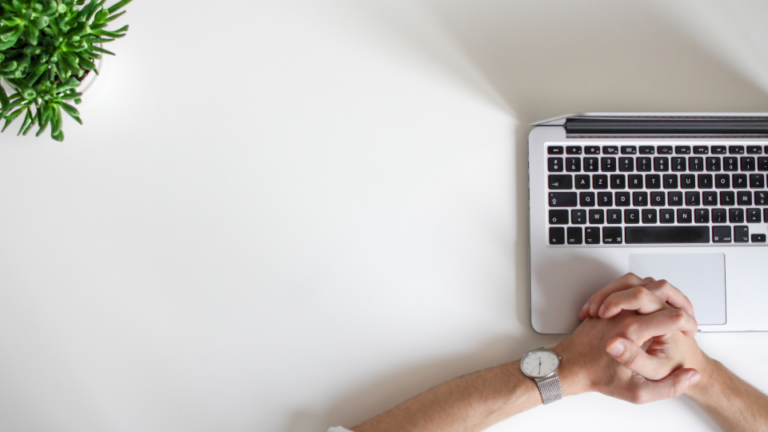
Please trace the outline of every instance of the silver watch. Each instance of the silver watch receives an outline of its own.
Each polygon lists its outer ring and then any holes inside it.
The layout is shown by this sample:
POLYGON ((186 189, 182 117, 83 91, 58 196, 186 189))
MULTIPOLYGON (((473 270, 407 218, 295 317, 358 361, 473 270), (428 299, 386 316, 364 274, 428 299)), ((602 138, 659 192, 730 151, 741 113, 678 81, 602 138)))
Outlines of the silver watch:
POLYGON ((553 351, 543 347, 529 352, 524 355, 520 363, 522 374, 535 380, 540 391, 544 405, 562 399, 562 390, 557 372, 561 358, 553 351))

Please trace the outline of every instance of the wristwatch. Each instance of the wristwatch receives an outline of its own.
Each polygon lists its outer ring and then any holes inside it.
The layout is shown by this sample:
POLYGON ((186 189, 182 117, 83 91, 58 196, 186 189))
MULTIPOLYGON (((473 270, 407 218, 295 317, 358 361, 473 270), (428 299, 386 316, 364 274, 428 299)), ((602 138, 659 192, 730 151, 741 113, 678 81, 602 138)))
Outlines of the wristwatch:
POLYGON ((563 398, 562 391, 557 372, 561 358, 553 351, 543 347, 529 352, 524 355, 520 363, 521 370, 524 375, 535 380, 540 391, 543 402, 545 405, 563 398))

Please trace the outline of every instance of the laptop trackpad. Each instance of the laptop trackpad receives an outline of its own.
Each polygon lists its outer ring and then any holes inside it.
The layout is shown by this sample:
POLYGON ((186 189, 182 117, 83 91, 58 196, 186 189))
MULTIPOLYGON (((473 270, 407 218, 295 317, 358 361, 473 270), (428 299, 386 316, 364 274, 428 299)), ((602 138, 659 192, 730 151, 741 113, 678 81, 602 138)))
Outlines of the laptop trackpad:
POLYGON ((629 271, 643 278, 651 276, 655 279, 665 279, 684 293, 692 302, 696 316, 699 325, 722 325, 726 323, 725 282, 725 259, 724 254, 631 254, 629 258, 629 271))

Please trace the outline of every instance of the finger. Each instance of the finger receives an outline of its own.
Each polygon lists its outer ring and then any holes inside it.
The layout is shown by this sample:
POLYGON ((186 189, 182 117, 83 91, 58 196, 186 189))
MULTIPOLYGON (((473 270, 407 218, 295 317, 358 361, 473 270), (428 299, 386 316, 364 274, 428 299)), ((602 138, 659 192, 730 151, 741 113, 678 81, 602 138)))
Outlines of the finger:
POLYGON ((644 287, 640 286, 617 292, 608 296, 600 307, 598 313, 599 317, 607 319, 615 316, 623 310, 633 310, 643 314, 649 314, 660 310, 666 307, 670 307, 659 297, 644 287))
POLYGON ((657 295, 664 301, 677 308, 682 309, 692 316, 695 316, 693 306, 689 299, 678 289, 665 280, 664 279, 650 283, 646 287, 647 289, 657 295))
POLYGON ((613 281, 591 296, 585 304, 580 312, 579 317, 580 320, 584 320, 588 316, 597 317, 597 312, 606 297, 615 292, 620 291, 637 286, 644 286, 649 283, 632 273, 628 273, 623 276, 613 281))
POLYGON ((665 378, 657 381, 644 380, 639 382, 631 391, 630 402, 637 404, 643 404, 660 400, 679 397, 691 386, 697 383, 701 377, 700 373, 694 369, 679 369, 665 378))
POLYGON ((689 336, 694 336, 697 330, 697 321, 683 310, 679 309, 666 309, 647 315, 640 315, 632 316, 626 323, 626 333, 624 336, 639 345, 641 345, 650 338, 671 333, 675 331, 680 331, 689 336))
POLYGON ((667 361, 661 358, 652 356, 648 354, 640 347, 628 339, 618 337, 610 340, 606 347, 606 351, 615 359, 624 366, 648 379, 655 380, 659 380, 667 376, 671 368, 667 361))

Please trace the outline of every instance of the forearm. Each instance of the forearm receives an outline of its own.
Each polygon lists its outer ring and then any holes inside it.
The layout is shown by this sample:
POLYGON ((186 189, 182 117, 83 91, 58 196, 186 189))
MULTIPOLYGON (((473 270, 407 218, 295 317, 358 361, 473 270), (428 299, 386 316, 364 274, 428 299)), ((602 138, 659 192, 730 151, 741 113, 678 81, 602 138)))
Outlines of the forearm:
POLYGON ((541 404, 542 400, 535 382, 521 373, 519 361, 502 365, 459 377, 429 390, 352 429, 356 432, 471 432, 480 431, 500 421, 541 404))
POLYGON ((700 406, 724 429, 729 432, 735 432, 748 431, 753 432, 768 431, 768 397, 732 373, 718 361, 707 358, 701 380, 686 393, 700 406))

